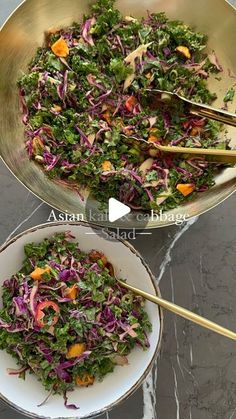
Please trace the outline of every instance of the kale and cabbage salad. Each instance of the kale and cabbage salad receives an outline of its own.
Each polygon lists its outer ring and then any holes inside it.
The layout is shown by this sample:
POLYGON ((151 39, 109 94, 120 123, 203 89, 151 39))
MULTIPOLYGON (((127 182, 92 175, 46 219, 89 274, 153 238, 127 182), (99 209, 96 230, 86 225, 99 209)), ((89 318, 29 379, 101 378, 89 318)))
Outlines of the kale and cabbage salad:
POLYGON ((115 7, 113 0, 99 0, 90 8, 90 12, 81 23, 75 23, 70 27, 48 31, 45 38, 45 45, 39 48, 28 69, 19 81, 20 96, 25 127, 26 145, 30 159, 38 163, 51 178, 65 186, 73 188, 81 195, 81 187, 87 188, 103 206, 111 196, 135 209, 163 211, 174 208, 214 185, 214 176, 220 164, 207 161, 204 157, 185 157, 169 153, 161 153, 154 148, 153 144, 201 147, 229 148, 229 140, 222 135, 222 125, 207 119, 189 115, 181 102, 174 110, 161 106, 154 109, 147 99, 147 89, 158 89, 176 92, 196 102, 211 104, 217 96, 208 90, 207 81, 209 75, 221 72, 222 68, 214 51, 209 54, 205 52, 207 41, 205 36, 181 22, 168 20, 164 13, 149 13, 142 19, 122 15, 115 7), (150 146, 140 145, 131 138, 148 140, 150 146))
POLYGON ((5 350, 14 357, 19 365, 19 369, 9 369, 9 373, 24 378, 27 372, 34 374, 50 394, 64 394, 65 405, 72 409, 78 407, 68 404, 67 392, 74 390, 76 386, 87 386, 92 384, 114 370, 115 366, 128 364, 128 356, 134 347, 146 350, 149 346, 148 334, 153 330, 144 307, 144 299, 121 287, 115 278, 113 267, 102 252, 95 250, 85 253, 79 247, 70 232, 56 234, 38 243, 25 244, 25 259, 20 270, 3 284, 3 307, 0 311, 0 349, 5 350))

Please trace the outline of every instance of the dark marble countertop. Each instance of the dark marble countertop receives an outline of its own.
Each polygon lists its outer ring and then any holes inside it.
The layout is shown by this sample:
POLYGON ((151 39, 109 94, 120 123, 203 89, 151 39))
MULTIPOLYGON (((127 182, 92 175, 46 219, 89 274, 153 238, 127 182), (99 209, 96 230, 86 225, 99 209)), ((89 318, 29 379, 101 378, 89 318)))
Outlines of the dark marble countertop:
MULTIPOLYGON (((108 414, 101 416, 101 419, 170 419, 236 419, 236 347, 233 341, 205 330, 165 311, 163 343, 160 356, 152 371, 141 388, 123 404, 108 414)), ((236 289, 235 285, 236 275, 235 253, 236 249, 236 222, 235 211, 236 195, 234 195, 220 206, 180 227, 175 226, 157 230, 145 239, 139 236, 133 243, 147 261, 157 278, 163 297, 173 301, 229 328, 236 330, 236 289)), ((0 214, 0 240, 1 244, 14 235, 30 227, 47 221, 51 208, 36 198, 19 183, 0 161, 0 191, 1 195, 0 214)), ((0 0, 0 25, 20 1, 16 0, 0 0)), ((24 419, 20 414, 10 409, 0 402, 0 418, 9 419, 24 419)))

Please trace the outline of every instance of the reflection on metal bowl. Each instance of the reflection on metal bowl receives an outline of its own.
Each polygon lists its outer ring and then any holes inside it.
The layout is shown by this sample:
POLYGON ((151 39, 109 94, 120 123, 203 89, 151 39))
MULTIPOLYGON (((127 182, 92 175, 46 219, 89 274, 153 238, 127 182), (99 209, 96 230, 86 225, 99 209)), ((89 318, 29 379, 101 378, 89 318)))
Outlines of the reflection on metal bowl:
MULTIPOLYGON (((51 181, 38 166, 28 159, 24 143, 24 128, 21 121, 18 93, 16 82, 20 75, 22 70, 25 71, 38 46, 42 45, 44 38, 44 32, 50 28, 67 26, 76 20, 80 20, 83 14, 88 11, 88 0, 26 0, 17 9, 3 27, 0 33, 0 106, 1 112, 0 135, 0 153, 7 166, 20 181, 36 195, 46 202, 59 210, 73 214, 83 213, 86 220, 85 206, 77 192, 51 181)), ((229 76, 229 70, 233 73, 236 66, 235 42, 236 36, 236 10, 224 0, 200 0, 196 2, 181 0, 146 0, 139 2, 132 0, 117 0, 117 7, 126 15, 131 14, 137 17, 145 15, 147 9, 154 12, 165 11, 170 19, 179 19, 194 26, 198 30, 209 35, 209 48, 215 50, 224 69, 220 83, 214 78, 209 80, 209 88, 217 92, 218 98, 215 105, 221 106, 225 93, 233 84, 233 80, 229 76)), ((217 176, 215 186, 208 191, 199 195, 192 201, 172 211, 164 217, 155 217, 147 224, 146 228, 154 228, 173 224, 175 217, 181 215, 186 219, 200 214, 214 207, 232 194, 236 189, 236 168, 226 168, 217 176)), ((126 228, 140 227, 135 214, 131 213, 125 220, 117 220, 116 226, 126 228)), ((228 128, 228 135, 232 138, 231 146, 236 148, 236 128, 228 128)), ((101 221, 96 224, 104 225, 101 221)), ((96 207, 97 203, 91 203, 96 207)), ((106 227, 110 224, 105 222, 106 227)))

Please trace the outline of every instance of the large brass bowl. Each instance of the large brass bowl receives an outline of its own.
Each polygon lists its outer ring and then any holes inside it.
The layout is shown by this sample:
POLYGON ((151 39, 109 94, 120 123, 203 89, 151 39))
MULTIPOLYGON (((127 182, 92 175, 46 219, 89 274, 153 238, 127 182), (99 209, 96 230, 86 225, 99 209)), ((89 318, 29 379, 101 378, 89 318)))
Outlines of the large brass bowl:
MULTIPOLYGON (((29 161, 24 146, 24 128, 21 121, 18 94, 16 82, 20 75, 22 70, 25 71, 38 46, 42 45, 44 38, 44 31, 52 27, 62 27, 70 24, 76 20, 80 20, 82 16, 88 9, 89 0, 25 0, 16 10, 4 25, 0 33, 0 153, 4 161, 15 176, 36 195, 52 206, 65 212, 76 214, 85 212, 83 203, 77 193, 63 187, 48 179, 41 169, 34 163, 29 161)), ((179 19, 194 26, 209 36, 209 48, 215 50, 224 70, 221 82, 212 78, 209 82, 210 88, 218 94, 216 105, 222 106, 222 100, 226 90, 234 84, 235 80, 229 77, 228 70, 236 74, 236 52, 235 48, 236 34, 236 11, 230 4, 223 0, 145 0, 141 1, 133 0, 117 0, 117 6, 126 15, 141 16, 146 14, 146 10, 155 11, 165 11, 170 18, 179 19)), ((216 177, 216 185, 209 191, 201 194, 193 201, 176 209, 173 214, 187 215, 188 218, 198 215, 214 207, 232 194, 236 189, 236 168, 227 168, 216 177)), ((154 228, 173 224, 173 217, 167 214, 167 220, 161 219, 147 223, 147 227, 154 228)), ((136 217, 131 213, 126 221, 117 221, 116 225, 120 227, 139 227, 136 217)), ((236 147, 236 128, 228 128, 229 135, 232 139, 231 145, 236 147)), ((235 103, 232 110, 235 111, 235 103)))

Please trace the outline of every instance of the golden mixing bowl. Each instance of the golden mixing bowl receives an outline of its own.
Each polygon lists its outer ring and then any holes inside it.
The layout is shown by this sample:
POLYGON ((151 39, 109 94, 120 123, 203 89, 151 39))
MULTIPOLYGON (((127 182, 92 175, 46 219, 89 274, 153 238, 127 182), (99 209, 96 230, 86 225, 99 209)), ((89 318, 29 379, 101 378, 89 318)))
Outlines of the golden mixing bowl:
MULTIPOLYGON (((56 28, 70 25, 73 21, 80 20, 88 10, 89 0, 26 0, 18 7, 5 24, 0 33, 0 108, 1 112, 0 133, 0 153, 5 163, 12 172, 27 188, 44 201, 59 210, 73 214, 85 214, 85 204, 76 192, 60 185, 49 179, 38 165, 28 159, 24 143, 24 128, 21 119, 18 91, 16 83, 22 72, 27 70, 27 66, 33 56, 38 46, 41 46, 44 40, 44 32, 50 28, 56 28)), ((209 38, 208 49, 215 50, 224 71, 220 82, 213 77, 209 80, 209 86, 211 90, 217 92, 218 98, 215 106, 222 106, 222 101, 226 92, 236 81, 228 75, 236 72, 236 52, 235 48, 236 34, 236 11, 230 4, 223 0, 144 0, 140 2, 136 0, 118 0, 116 4, 123 14, 138 17, 145 15, 147 10, 154 12, 165 11, 170 19, 179 19, 207 34, 209 38)), ((201 214, 219 204, 236 190, 236 168, 226 168, 216 176, 216 185, 208 191, 197 196, 194 200, 147 224, 147 228, 155 228, 173 224, 175 216, 189 218, 201 214)), ((136 214, 131 214, 124 220, 118 220, 115 226, 124 228, 139 227, 136 214)), ((228 127, 228 134, 232 138, 231 146, 236 148, 236 129, 228 127)), ((234 107, 230 110, 235 111, 236 106, 234 102, 234 107)), ((101 221, 96 224, 104 225, 101 221)), ((96 201, 92 204, 96 207, 96 201)), ((105 222, 106 226, 110 223, 105 222)))

